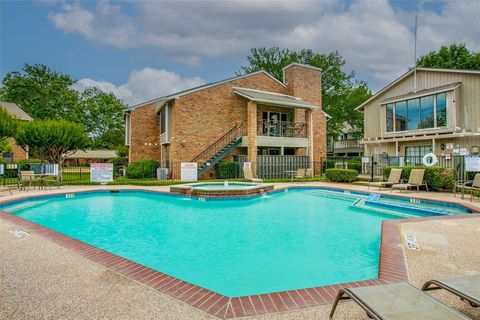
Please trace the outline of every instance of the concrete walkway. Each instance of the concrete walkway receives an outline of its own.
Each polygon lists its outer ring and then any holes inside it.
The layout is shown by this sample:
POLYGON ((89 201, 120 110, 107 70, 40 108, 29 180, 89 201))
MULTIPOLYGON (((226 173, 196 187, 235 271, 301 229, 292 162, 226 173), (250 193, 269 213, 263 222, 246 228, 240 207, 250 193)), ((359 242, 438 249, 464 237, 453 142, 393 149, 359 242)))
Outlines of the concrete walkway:
MULTIPOLYGON (((117 274, 97 264, 35 234, 22 238, 16 237, 7 231, 15 226, 0 219, 0 319, 215 319, 209 315, 159 292, 117 274)), ((480 273, 480 216, 465 219, 449 219, 402 223, 400 231, 404 240, 404 234, 412 234, 416 236, 421 250, 406 250, 406 257, 410 280, 413 285, 419 286, 428 279, 443 278, 480 273)), ((260 316, 254 319, 327 319, 330 306, 322 306, 285 313, 260 316)), ((28 195, 48 194, 67 191, 71 192, 96 189, 145 189, 163 191, 168 191, 168 187, 103 186, 87 187, 74 186, 50 191, 28 191, 28 195)), ((480 319, 480 310, 476 310, 449 294, 438 292, 432 292, 435 297, 475 319, 480 319)), ((362 311, 351 302, 340 303, 335 319, 368 319, 362 311)), ((449 201, 465 202, 449 194, 421 192, 406 194, 410 196, 449 201)), ((307 185, 317 185, 341 187, 345 189, 367 190, 367 187, 325 183, 310 183, 307 185)), ((25 196, 26 192, 16 192, 14 196, 1 196, 0 201, 25 196)), ((277 184, 276 187, 288 186, 290 184, 277 184)), ((479 206, 478 199, 474 204, 479 206)))

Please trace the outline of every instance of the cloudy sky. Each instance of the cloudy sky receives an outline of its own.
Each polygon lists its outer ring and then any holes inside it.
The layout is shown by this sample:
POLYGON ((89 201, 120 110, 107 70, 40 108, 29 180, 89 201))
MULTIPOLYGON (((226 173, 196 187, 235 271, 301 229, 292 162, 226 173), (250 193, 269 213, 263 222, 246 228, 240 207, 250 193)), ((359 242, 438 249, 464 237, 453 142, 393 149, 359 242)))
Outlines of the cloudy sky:
POLYGON ((24 63, 43 63, 58 71, 69 74, 78 80, 77 88, 93 85, 115 93, 127 103, 133 104, 176 91, 233 76, 245 62, 250 48, 261 46, 277 46, 294 49, 310 48, 322 53, 338 50, 347 61, 347 70, 355 70, 359 79, 366 80, 373 91, 378 90, 413 65, 414 17, 418 13, 418 51, 420 55, 452 43, 464 43, 472 50, 480 51, 480 0, 416 1, 361 0, 353 1, 280 1, 276 0, 246 1, 107 1, 4 1, 0 2, 0 77, 13 70, 20 70, 24 63))

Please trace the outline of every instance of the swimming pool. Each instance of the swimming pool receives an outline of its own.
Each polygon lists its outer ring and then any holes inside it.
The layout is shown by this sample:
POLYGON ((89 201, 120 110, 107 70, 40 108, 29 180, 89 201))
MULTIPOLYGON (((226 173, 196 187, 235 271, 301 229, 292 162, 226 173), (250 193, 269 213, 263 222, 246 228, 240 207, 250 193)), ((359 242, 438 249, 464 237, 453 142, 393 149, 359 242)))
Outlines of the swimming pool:
POLYGON ((392 210, 388 208, 376 209, 353 205, 366 196, 359 194, 333 192, 329 194, 319 189, 301 188, 272 193, 267 196, 238 200, 216 200, 200 201, 196 199, 139 191, 122 191, 118 193, 100 192, 77 194, 73 197, 57 196, 30 199, 0 206, 13 214, 180 279, 229 297, 235 297, 313 287, 378 278, 381 221, 416 216, 412 211, 392 210))

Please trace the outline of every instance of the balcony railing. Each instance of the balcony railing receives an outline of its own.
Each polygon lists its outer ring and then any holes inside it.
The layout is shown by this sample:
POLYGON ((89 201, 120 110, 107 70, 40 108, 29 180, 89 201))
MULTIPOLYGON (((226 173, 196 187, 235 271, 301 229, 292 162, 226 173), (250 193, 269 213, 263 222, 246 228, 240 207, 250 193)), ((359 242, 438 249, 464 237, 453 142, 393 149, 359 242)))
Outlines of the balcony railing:
POLYGON ((349 139, 345 140, 342 140, 334 141, 333 149, 335 150, 344 149, 357 148, 361 148, 361 146, 360 139, 349 139))
POLYGON ((284 137, 306 138, 307 136, 306 124, 301 122, 279 121, 264 121, 259 122, 257 130, 257 135, 261 136, 284 137))

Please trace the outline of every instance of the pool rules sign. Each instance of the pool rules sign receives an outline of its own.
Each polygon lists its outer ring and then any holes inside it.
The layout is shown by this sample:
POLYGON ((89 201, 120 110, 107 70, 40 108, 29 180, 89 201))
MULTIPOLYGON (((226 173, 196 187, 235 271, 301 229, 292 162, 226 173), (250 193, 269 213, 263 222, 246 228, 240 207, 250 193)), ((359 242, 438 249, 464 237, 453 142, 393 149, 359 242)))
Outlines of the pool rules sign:
POLYGON ((102 183, 113 182, 113 164, 111 163, 91 163, 90 166, 90 181, 93 182, 98 182, 102 183))
POLYGON ((182 162, 181 165, 181 181, 198 181, 197 164, 196 162, 182 162))

